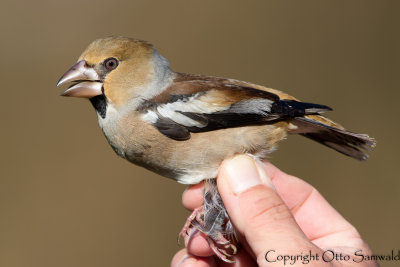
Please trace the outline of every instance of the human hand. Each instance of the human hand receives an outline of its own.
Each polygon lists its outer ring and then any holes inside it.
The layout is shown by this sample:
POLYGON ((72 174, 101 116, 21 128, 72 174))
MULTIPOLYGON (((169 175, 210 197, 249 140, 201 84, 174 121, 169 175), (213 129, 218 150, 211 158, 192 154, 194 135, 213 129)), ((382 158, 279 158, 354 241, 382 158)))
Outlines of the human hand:
MULTIPOLYGON (((355 255, 356 251, 360 255, 371 255, 371 251, 368 246, 361 238, 357 230, 338 213, 322 196, 315 188, 300 179, 283 172, 268 162, 258 162, 247 156, 241 155, 225 161, 221 166, 217 179, 218 189, 230 218, 236 228, 242 246, 234 257, 235 263, 231 264, 223 262, 213 257, 213 253, 204 237, 200 234, 193 239, 185 248, 176 253, 170 266, 200 267, 217 266, 270 266, 299 265, 306 264, 305 258, 289 259, 284 260, 283 256, 313 255, 319 259, 310 259, 310 266, 354 266, 357 261, 357 266, 378 266, 375 261, 363 261, 361 256, 355 255)), ((183 194, 183 205, 190 210, 200 207, 203 203, 202 184, 189 187, 183 194)))

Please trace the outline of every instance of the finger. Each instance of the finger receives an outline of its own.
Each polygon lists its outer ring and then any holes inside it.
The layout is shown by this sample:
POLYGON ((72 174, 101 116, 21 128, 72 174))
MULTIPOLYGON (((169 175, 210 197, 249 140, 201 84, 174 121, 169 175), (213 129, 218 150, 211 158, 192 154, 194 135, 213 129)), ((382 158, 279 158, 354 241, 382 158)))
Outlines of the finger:
POLYGON ((202 206, 203 204, 203 182, 201 182, 201 183, 187 187, 183 193, 182 196, 182 202, 184 207, 189 210, 194 210, 194 209, 202 206))
POLYGON ((215 267, 217 266, 214 258, 212 257, 208 257, 204 258, 200 257, 197 257, 188 253, 186 249, 181 250, 175 254, 171 262, 171 267, 215 267))
POLYGON ((356 229, 336 211, 316 189, 304 181, 296 177, 287 174, 281 171, 269 162, 264 162, 259 165, 271 178, 276 188, 278 193, 286 204, 291 210, 299 226, 309 239, 318 245, 330 244, 328 246, 356 246, 362 243, 359 235, 356 229))
MULTIPOLYGON (((214 253, 210 247, 206 239, 204 234, 198 233, 189 242, 187 237, 185 237, 185 243, 187 252, 195 256, 202 257, 209 257, 214 255, 214 253)), ((232 260, 236 262, 233 265, 217 259, 218 266, 236 267, 243 266, 257 266, 256 262, 254 261, 252 256, 250 256, 244 249, 239 249, 237 254, 232 257, 232 260)))
MULTIPOLYGON (((214 256, 214 252, 211 249, 203 234, 199 234, 193 238, 186 248, 187 253, 191 254, 198 257, 209 257, 214 256)), ((219 266, 235 267, 239 267, 243 266, 246 267, 257 266, 257 265, 253 258, 244 250, 239 250, 238 253, 231 258, 235 263, 227 263, 219 259, 215 258, 219 266)))
MULTIPOLYGON (((196 256, 205 257, 213 255, 213 253, 210 247, 203 234, 200 234, 197 230, 197 233, 191 238, 189 243, 189 237, 196 229, 192 229, 191 233, 190 233, 184 237, 185 242, 185 246, 187 247, 188 252, 196 256)), ((192 210, 199 207, 203 205, 203 181, 201 183, 187 187, 183 193, 182 198, 182 202, 185 208, 192 210)))
POLYGON ((256 162, 248 156, 241 155, 229 160, 224 161, 219 172, 217 182, 219 191, 228 213, 236 228, 244 237, 260 262, 264 262, 265 253, 271 248, 284 252, 297 251, 301 248, 306 250, 315 248, 309 241, 297 224, 289 209, 278 195, 270 179, 267 175, 263 168, 257 166, 256 162))
MULTIPOLYGON (((209 257, 214 255, 214 253, 210 247, 204 235, 205 234, 198 234, 192 238, 188 244, 187 238, 185 238, 186 250, 189 254, 200 257, 209 257)), ((253 259, 246 251, 247 250, 240 249, 237 254, 232 257, 232 260, 236 262, 233 264, 224 262, 224 261, 216 259, 218 263, 218 266, 237 267, 242 266, 249 267, 253 266, 257 266, 256 262, 253 259)))
POLYGON ((285 173, 279 169, 269 162, 265 161, 264 162, 258 161, 258 166, 262 167, 267 175, 270 177, 278 193, 287 206, 293 211, 295 211, 310 195, 314 189, 311 185, 300 179, 291 175, 285 173))
POLYGON ((214 255, 214 254, 207 241, 204 235, 196 230, 197 229, 192 229, 188 236, 185 236, 185 245, 188 252, 196 256, 203 257, 208 257, 214 255), (193 231, 197 231, 196 235, 189 240, 189 237, 192 232, 193 234, 193 231))
POLYGON ((223 267, 254 267, 258 266, 256 262, 254 260, 245 250, 241 249, 240 249, 236 255, 232 257, 232 261, 233 259, 234 263, 229 263, 219 260, 217 260, 218 266, 223 267))

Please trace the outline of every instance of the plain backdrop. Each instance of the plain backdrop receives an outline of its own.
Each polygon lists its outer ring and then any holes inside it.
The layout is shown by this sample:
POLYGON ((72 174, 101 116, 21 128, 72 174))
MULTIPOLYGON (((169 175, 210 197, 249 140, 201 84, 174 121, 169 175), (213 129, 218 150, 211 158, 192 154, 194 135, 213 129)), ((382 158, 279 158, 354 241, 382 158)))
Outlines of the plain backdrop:
MULTIPOLYGON (((212 0, 192 1, 128 1, 84 0, 56 1, 2 1, 0 11, 1 139, 0 168, 0 267, 168 266, 173 255, 180 248, 175 239, 188 213, 181 205, 181 194, 185 187, 120 159, 110 148, 97 125, 96 114, 87 100, 59 97, 61 90, 55 86, 58 79, 76 60, 89 43, 98 37, 120 35, 149 40, 170 61, 173 70, 227 77, 249 81, 285 91, 305 101, 329 105, 335 109, 327 115, 353 131, 370 134, 379 141, 368 162, 358 162, 299 136, 290 136, 271 157, 271 161, 283 170, 304 179, 316 187, 341 214, 356 226, 375 253, 386 254, 400 249, 399 176, 399 44, 400 8, 399 1, 338 0, 332 1, 309 0, 297 1, 268 0, 250 1, 212 0)), ((396 263, 381 262, 385 267, 396 263)))

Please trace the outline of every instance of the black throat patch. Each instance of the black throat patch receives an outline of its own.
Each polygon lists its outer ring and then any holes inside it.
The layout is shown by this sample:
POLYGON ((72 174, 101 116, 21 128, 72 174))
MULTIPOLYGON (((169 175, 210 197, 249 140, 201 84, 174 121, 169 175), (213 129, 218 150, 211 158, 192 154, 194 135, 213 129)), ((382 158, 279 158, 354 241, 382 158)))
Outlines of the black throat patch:
POLYGON ((103 119, 106 117, 107 105, 107 103, 106 98, 104 94, 103 94, 90 98, 90 101, 97 112, 103 119))

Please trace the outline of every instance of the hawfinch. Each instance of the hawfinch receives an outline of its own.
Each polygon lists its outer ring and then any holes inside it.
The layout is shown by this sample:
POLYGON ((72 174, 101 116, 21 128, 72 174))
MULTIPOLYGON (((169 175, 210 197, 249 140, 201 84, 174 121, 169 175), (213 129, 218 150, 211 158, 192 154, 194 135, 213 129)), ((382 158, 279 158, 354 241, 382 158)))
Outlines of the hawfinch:
POLYGON ((324 117, 321 113, 331 110, 328 106, 303 102, 283 92, 247 82, 224 78, 174 72, 169 66, 169 62, 148 42, 124 37, 110 37, 94 40, 79 58, 77 63, 68 70, 60 79, 57 85, 72 83, 61 95, 88 98, 97 112, 99 125, 112 148, 120 156, 135 164, 143 167, 184 184, 196 184, 205 180, 204 207, 198 209, 190 216, 181 232, 181 236, 190 232, 201 232, 205 234, 210 246, 218 257, 229 262, 232 255, 236 253, 237 242, 234 230, 216 188, 215 178, 222 161, 237 154, 248 154, 258 159, 264 159, 276 148, 276 144, 286 137, 287 133, 302 135, 346 155, 362 161, 368 158, 365 152, 375 145, 375 141, 367 135, 347 131, 340 125, 324 117))

